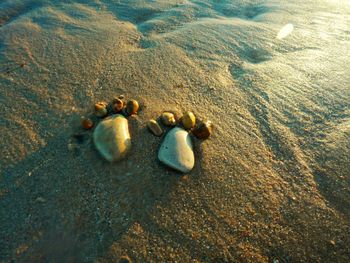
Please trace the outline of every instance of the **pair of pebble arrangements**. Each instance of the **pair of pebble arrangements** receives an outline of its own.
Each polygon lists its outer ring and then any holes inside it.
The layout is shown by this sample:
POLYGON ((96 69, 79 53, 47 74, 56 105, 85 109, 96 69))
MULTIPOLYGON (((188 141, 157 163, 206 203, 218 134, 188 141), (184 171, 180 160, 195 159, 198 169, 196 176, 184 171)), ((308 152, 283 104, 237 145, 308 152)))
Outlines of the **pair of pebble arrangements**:
MULTIPOLYGON (((93 133, 93 140, 96 148, 101 155, 107 160, 111 162, 117 161, 125 157, 131 147, 131 138, 130 136, 127 117, 137 113, 139 109, 139 103, 135 100, 124 101, 124 96, 119 96, 109 104, 105 102, 99 102, 95 104, 95 111, 94 113, 97 117, 104 118, 96 127, 93 133)), ((210 121, 200 123, 196 125, 196 118, 192 112, 186 112, 179 120, 172 112, 164 112, 160 118, 162 124, 172 128, 165 136, 158 153, 158 159, 167 166, 184 173, 191 171, 194 166, 195 161, 192 142, 190 133, 200 139, 206 139, 211 135, 213 127, 210 121)), ((152 119, 147 122, 148 129, 156 136, 160 137, 164 133, 160 124, 156 120, 152 119)), ((93 121, 89 118, 82 118, 82 125, 84 129, 92 129, 94 125, 93 121)))

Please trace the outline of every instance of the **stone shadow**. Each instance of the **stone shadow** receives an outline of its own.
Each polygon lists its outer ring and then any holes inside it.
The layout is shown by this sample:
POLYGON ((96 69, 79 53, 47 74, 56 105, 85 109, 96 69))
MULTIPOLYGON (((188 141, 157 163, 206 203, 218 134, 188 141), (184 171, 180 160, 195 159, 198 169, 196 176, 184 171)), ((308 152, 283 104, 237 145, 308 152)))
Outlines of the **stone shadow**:
MULTIPOLYGON (((70 262, 92 261, 99 257, 104 255, 113 242, 118 241, 134 222, 147 226, 150 221, 150 215, 158 202, 166 202, 168 196, 177 185, 181 175, 158 164, 157 157, 157 152, 161 139, 147 132, 138 117, 129 119, 131 133, 133 141, 133 148, 127 158, 117 163, 109 164, 98 155, 93 146, 90 133, 72 138, 69 129, 63 130, 43 147, 23 160, 2 172, 0 190, 1 219, 0 224, 1 235, 0 250, 0 257, 6 261, 33 262, 70 262)), ((195 170, 201 169, 197 164, 195 170)))

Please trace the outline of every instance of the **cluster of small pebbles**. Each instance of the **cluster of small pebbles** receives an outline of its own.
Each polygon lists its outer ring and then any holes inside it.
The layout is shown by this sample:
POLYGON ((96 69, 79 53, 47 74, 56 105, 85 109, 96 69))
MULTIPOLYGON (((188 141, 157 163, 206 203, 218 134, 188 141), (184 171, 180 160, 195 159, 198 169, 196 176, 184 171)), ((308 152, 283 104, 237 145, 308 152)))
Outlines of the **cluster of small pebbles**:
POLYGON ((95 126, 95 122, 99 122, 99 119, 104 118, 116 114, 121 114, 126 117, 133 115, 138 113, 139 109, 139 102, 133 99, 126 101, 124 95, 119 95, 121 96, 116 97, 109 103, 102 101, 95 103, 93 116, 87 117, 82 117, 81 122, 83 128, 87 130, 91 129, 95 126), (96 120, 95 116, 96 117, 100 118, 96 120))
MULTIPOLYGON (((193 112, 189 111, 185 112, 180 119, 179 117, 171 111, 165 111, 160 115, 158 119, 152 119, 147 122, 147 127, 154 135, 159 137, 163 135, 165 130, 168 130, 161 143, 158 153, 158 160, 167 166, 184 173, 190 172, 194 166, 195 158, 193 148, 192 135, 199 139, 207 139, 212 134, 213 128, 212 122, 208 121, 204 122, 198 121, 193 112)), ((140 107, 138 101, 131 99, 126 102, 123 95, 115 98, 109 103, 103 101, 95 103, 93 115, 87 118, 82 118, 81 124, 84 129, 90 130, 94 127, 93 136, 93 141, 96 148, 103 158, 111 162, 117 161, 125 157, 131 148, 131 139, 129 131, 129 126, 127 117, 138 113, 140 107)))
MULTIPOLYGON (((164 126, 171 127, 176 126, 178 121, 174 113, 170 112, 163 112, 159 119, 164 126)), ((154 119, 152 119, 148 121, 147 126, 152 133, 156 136, 160 137, 164 132, 162 128, 159 123, 154 119)))
POLYGON ((167 127, 173 127, 178 126, 183 128, 186 130, 191 132, 196 138, 201 139, 205 139, 209 138, 213 131, 213 125, 211 121, 202 122, 204 121, 198 121, 193 112, 189 111, 185 112, 181 118, 177 118, 174 113, 166 111, 161 114, 160 118, 160 123, 157 120, 153 119, 149 120, 147 124, 148 129, 155 135, 159 137, 163 135, 164 131, 160 124, 161 123, 162 124, 167 127))

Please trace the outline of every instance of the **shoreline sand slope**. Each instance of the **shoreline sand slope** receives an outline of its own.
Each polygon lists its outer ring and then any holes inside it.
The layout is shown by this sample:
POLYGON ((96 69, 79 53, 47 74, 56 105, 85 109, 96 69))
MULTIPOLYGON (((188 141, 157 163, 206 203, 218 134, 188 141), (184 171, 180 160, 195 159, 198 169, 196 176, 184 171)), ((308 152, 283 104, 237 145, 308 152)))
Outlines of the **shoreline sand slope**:
POLYGON ((136 262, 275 262, 349 262, 350 224, 350 87, 350 6, 348 1, 253 1, 176 0, 162 1, 91 0, 83 1, 4 1, 0 4, 0 124, 1 150, 0 171, 0 262, 41 262, 115 262, 125 254, 136 262), (199 118, 211 120, 215 126, 214 136, 203 142, 195 141, 196 165, 189 175, 182 176, 157 162, 157 155, 160 139, 147 132, 146 121, 160 115, 164 110, 193 111, 199 118), (95 102, 110 99, 120 94, 137 99, 144 106, 138 115, 129 119, 133 146, 130 156, 116 164, 106 163, 94 149, 90 133, 74 136, 79 130, 79 117, 90 112, 95 102), (275 37, 286 24, 295 25, 291 34, 282 39, 275 37))

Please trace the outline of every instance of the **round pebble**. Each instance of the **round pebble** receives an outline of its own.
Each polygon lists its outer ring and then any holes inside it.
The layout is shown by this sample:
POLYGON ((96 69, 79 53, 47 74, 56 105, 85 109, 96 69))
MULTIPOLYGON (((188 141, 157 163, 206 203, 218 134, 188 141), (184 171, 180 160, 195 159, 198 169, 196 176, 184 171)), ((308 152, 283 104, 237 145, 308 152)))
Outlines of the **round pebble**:
POLYGON ((159 125, 157 121, 153 119, 152 119, 148 121, 147 126, 150 131, 156 136, 161 136, 163 134, 163 130, 162 129, 159 125))
POLYGON ((139 108, 139 103, 135 100, 129 100, 126 105, 126 112, 128 115, 132 115, 137 113, 139 108))
POLYGON ((161 116, 161 119, 164 125, 169 126, 174 126, 176 125, 176 121, 175 116, 173 113, 169 112, 163 112, 161 116))
POLYGON ((91 119, 87 118, 83 118, 81 122, 82 123, 82 127, 87 130, 91 129, 94 125, 93 121, 91 119))
POLYGON ((107 115, 108 112, 107 107, 107 103, 105 102, 99 102, 95 104, 95 115, 99 117, 103 117, 107 115))
POLYGON ((119 97, 114 97, 112 101, 112 104, 114 104, 120 101, 122 101, 125 106, 124 96, 117 96, 119 97))
POLYGON ((187 112, 183 115, 182 119, 182 123, 185 129, 191 129, 195 126, 196 122, 196 120, 195 115, 191 112, 187 112))
POLYGON ((116 97, 113 101, 113 103, 112 107, 115 113, 119 113, 124 107, 124 103, 121 99, 117 98, 116 97))
POLYGON ((93 133, 93 141, 98 152, 107 160, 111 162, 120 160, 125 157, 131 148, 131 137, 130 137, 128 121, 123 115, 119 114, 115 114, 110 117, 105 119, 98 124, 95 129, 93 133))
POLYGON ((196 127, 193 131, 193 133, 197 138, 202 139, 206 139, 212 134, 213 126, 212 122, 210 121, 208 121, 204 123, 201 123, 198 125, 196 127))

